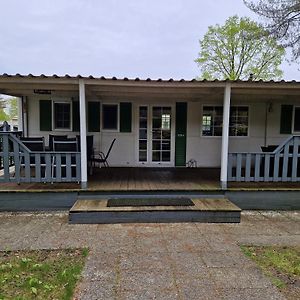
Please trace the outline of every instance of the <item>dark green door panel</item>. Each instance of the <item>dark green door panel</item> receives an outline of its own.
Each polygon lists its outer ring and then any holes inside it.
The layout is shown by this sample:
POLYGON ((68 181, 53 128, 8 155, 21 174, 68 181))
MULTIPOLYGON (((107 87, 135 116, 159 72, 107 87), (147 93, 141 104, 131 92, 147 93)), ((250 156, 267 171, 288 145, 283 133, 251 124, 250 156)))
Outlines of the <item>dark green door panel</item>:
POLYGON ((176 121, 175 142, 175 166, 185 166, 186 164, 186 145, 187 123, 187 103, 183 102, 179 102, 177 103, 176 104, 176 121))
POLYGON ((88 131, 91 132, 100 132, 100 102, 99 102, 92 101, 88 102, 88 131))
POLYGON ((39 109, 40 127, 40 131, 51 131, 52 129, 52 101, 50 100, 40 100, 39 103, 39 109))
POLYGON ((280 133, 283 134, 291 134, 292 132, 292 125, 293 109, 293 105, 281 105, 281 109, 280 128, 280 133))
POLYGON ((73 101, 72 108, 72 117, 73 131, 80 131, 80 118, 79 105, 79 101, 73 101))
POLYGON ((128 102, 121 102, 120 105, 120 132, 131 132, 132 130, 132 103, 128 102))

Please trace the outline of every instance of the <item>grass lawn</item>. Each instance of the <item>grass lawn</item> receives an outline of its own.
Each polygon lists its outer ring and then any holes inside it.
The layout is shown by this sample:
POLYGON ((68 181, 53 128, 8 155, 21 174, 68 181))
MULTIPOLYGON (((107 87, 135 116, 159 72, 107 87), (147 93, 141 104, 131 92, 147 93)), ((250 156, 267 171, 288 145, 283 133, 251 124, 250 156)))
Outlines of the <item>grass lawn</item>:
POLYGON ((0 252, 0 300, 12 299, 16 300, 39 299, 71 299, 74 291, 75 286, 79 278, 85 262, 85 258, 88 254, 88 249, 69 249, 67 250, 49 250, 27 251, 8 251, 0 252))
POLYGON ((287 299, 300 299, 300 247, 295 248, 289 247, 260 246, 259 246, 241 246, 241 248, 245 255, 246 255, 255 261, 266 275, 269 276, 273 284, 278 287, 287 299))

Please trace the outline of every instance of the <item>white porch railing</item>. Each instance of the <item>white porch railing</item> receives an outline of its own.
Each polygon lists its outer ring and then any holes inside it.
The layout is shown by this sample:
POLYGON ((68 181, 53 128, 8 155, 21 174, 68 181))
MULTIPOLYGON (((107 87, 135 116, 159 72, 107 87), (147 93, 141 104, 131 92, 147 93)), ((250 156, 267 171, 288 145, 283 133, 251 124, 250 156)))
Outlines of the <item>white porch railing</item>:
POLYGON ((300 181, 300 136, 291 136, 274 150, 273 152, 256 152, 251 153, 247 152, 229 153, 228 160, 228 181, 244 182, 296 182, 300 181))
POLYGON ((81 175, 80 152, 62 152, 40 151, 30 151, 13 133, 7 132, 0 132, 0 182, 46 182, 80 182, 81 175))

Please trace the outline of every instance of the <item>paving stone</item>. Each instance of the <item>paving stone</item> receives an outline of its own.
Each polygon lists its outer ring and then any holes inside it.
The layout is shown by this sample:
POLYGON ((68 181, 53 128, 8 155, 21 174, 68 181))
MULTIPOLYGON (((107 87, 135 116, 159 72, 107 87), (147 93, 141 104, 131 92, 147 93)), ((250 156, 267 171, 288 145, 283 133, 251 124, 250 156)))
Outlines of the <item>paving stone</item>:
POLYGON ((139 291, 131 290, 126 290, 121 292, 121 299, 130 300, 148 300, 159 299, 168 300, 183 299, 175 289, 169 290, 165 289, 161 290, 153 288, 154 289, 146 290, 137 290, 139 291))
POLYGON ((156 289, 160 290, 165 289, 175 289, 175 280, 171 271, 167 270, 156 269, 144 270, 139 270, 123 269, 120 273, 120 285, 122 290, 130 290, 134 291, 143 290, 149 290, 156 289))
POLYGON ((212 251, 214 252, 208 251, 210 252, 203 252, 200 254, 204 262, 207 267, 215 267, 219 268, 224 267, 229 267, 246 266, 253 265, 251 261, 245 256, 235 252, 229 251, 212 251))
POLYGON ((213 268, 210 273, 213 279, 216 283, 218 287, 227 288, 267 288, 271 287, 271 283, 262 273, 257 267, 249 267, 245 268, 213 268))
POLYGON ((120 266, 121 270, 124 269, 129 269, 133 270, 135 269, 148 270, 155 269, 157 270, 162 269, 167 269, 171 270, 171 267, 169 255, 165 253, 161 253, 151 252, 149 253, 127 253, 121 254, 120 266))
POLYGON ((219 291, 220 295, 220 299, 229 300, 263 300, 261 299, 268 300, 283 300, 286 298, 282 295, 281 295, 279 291, 272 287, 267 288, 269 289, 248 288, 244 289, 239 288, 227 289, 220 289, 219 291))
POLYGON ((198 253, 182 252, 174 252, 169 254, 169 256, 170 262, 174 270, 175 274, 184 275, 190 274, 192 276, 202 276, 200 275, 206 276, 207 272, 207 269, 205 263, 202 259, 198 253))
POLYGON ((108 300, 112 299, 116 300, 121 299, 116 292, 115 287, 113 283, 105 283, 102 281, 89 281, 87 282, 83 282, 78 286, 77 291, 73 298, 73 300, 108 300))
POLYGON ((183 299, 192 300, 198 300, 198 299, 202 300, 220 299, 217 287, 213 281, 208 277, 207 278, 199 277, 201 278, 195 277, 188 277, 186 276, 182 277, 178 276, 176 280, 177 286, 179 290, 179 292, 183 299))
POLYGON ((22 214, 0 213, 0 250, 37 249, 51 249, 87 246, 91 249, 84 268, 82 280, 76 289, 75 299, 220 299, 282 299, 281 295, 250 259, 246 258, 240 250, 240 244, 300 246, 299 222, 300 212, 258 212, 243 212, 241 224, 203 224, 199 223, 149 224, 88 224, 68 225, 68 213, 30 213, 22 214))

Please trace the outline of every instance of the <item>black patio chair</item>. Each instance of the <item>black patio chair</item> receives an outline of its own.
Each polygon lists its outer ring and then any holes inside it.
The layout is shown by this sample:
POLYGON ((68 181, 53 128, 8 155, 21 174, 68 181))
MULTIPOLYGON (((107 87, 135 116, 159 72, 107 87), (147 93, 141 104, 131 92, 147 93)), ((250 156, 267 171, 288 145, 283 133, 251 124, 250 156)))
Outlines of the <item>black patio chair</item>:
POLYGON ((45 151, 45 141, 44 137, 20 137, 20 140, 29 150, 34 151, 45 151))
MULTIPOLYGON (((57 140, 54 137, 53 142, 53 151, 56 152, 78 152, 78 143, 77 138, 61 138, 61 140, 57 140)), ((55 154, 52 159, 52 162, 51 175, 53 179, 56 178, 56 174, 57 168, 61 168, 61 176, 64 177, 66 176, 67 160, 65 159, 67 158, 62 156, 60 160, 60 165, 57 165, 56 156, 55 154)), ((76 157, 72 155, 71 160, 71 164, 72 174, 75 173, 76 167, 76 157)))
MULTIPOLYGON (((19 138, 25 147, 26 146, 30 151, 37 152, 44 152, 45 150, 45 141, 44 137, 21 137, 19 138)), ((25 157, 23 151, 20 151, 22 154, 20 158, 20 171, 25 168, 25 157)), ((36 163, 36 159, 34 155, 30 155, 29 161, 30 167, 30 169, 35 167, 36 163)), ((44 174, 45 166, 45 160, 44 156, 40 156, 40 161, 41 170, 42 174, 44 174)))
POLYGON ((101 168, 102 163, 105 167, 109 167, 108 158, 110 154, 114 144, 116 140, 116 138, 115 137, 112 141, 110 146, 106 154, 106 155, 102 152, 101 151, 98 155, 94 155, 92 159, 93 166, 94 166, 98 163, 101 168))
POLYGON ((61 141, 68 140, 68 136, 66 135, 57 135, 49 134, 49 145, 48 150, 50 151, 54 151, 53 142, 56 141, 61 141))

